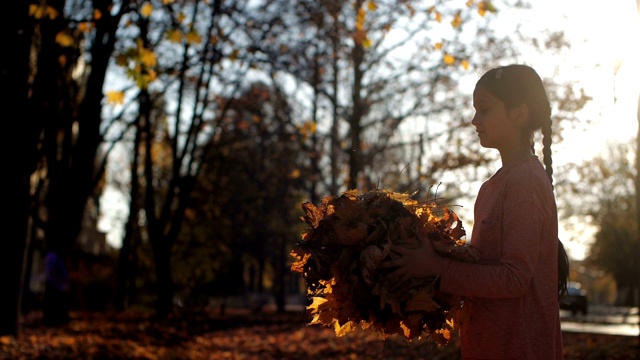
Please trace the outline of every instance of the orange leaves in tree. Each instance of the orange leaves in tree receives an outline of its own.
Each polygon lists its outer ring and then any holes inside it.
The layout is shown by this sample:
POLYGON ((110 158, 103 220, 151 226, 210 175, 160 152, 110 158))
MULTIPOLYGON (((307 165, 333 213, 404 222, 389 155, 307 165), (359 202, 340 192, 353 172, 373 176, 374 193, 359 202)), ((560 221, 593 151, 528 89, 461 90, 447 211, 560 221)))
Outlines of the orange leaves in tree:
POLYGON ((116 56, 116 64, 122 67, 126 68, 127 75, 141 88, 146 88, 152 82, 156 80, 157 76, 155 69, 157 62, 157 58, 154 51, 145 47, 141 39, 137 39, 137 46, 129 49, 127 51, 116 56))
POLYGON ((106 103, 109 104, 118 105, 122 105, 124 102, 124 92, 120 91, 107 91, 105 95, 106 95, 106 103))
POLYGON ((365 328, 371 327, 385 337, 398 334, 408 339, 429 335, 438 345, 444 345, 450 340, 450 333, 465 316, 461 298, 438 292, 434 286, 435 279, 415 279, 402 290, 385 281, 384 275, 390 271, 381 265, 384 261, 396 258, 398 254, 390 250, 392 245, 410 247, 419 246, 419 238, 429 238, 438 253, 464 261, 476 261, 480 258, 477 250, 465 243, 465 231, 461 221, 453 211, 432 201, 420 203, 407 194, 378 190, 371 191, 360 194, 355 190, 350 190, 337 197, 327 196, 318 205, 308 202, 303 203, 304 219, 308 226, 291 255, 296 259, 290 270, 302 274, 306 280, 312 303, 307 308, 307 314, 313 318, 310 323, 334 327, 337 335, 341 336, 360 327, 365 328))
POLYGON ((38 20, 48 18, 49 20, 53 20, 59 16, 58 11, 54 8, 48 5, 42 3, 39 5, 33 4, 29 5, 29 15, 38 20))
POLYGON ((150 17, 153 11, 153 5, 149 2, 145 2, 141 7, 140 9, 140 13, 145 17, 150 17))
POLYGON ((56 34, 56 35, 55 39, 56 43, 63 47, 72 47, 75 42, 74 38, 66 31, 61 31, 56 34))

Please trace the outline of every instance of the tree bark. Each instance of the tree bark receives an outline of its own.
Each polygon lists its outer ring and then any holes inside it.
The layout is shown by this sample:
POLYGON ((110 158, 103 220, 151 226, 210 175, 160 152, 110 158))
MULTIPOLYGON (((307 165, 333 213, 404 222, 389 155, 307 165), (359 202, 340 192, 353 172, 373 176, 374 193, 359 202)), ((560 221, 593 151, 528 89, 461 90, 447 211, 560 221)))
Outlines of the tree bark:
MULTIPOLYGON (((639 95, 637 107, 637 116, 638 128, 636 142, 636 179, 635 183, 636 189, 636 213, 638 228, 640 229, 640 93, 639 95)), ((636 258, 640 258, 640 231, 638 233, 638 238, 636 242, 636 258)), ((636 0, 636 2, 638 13, 638 20, 640 23, 640 0, 636 0)), ((640 277, 636 281, 636 290, 640 290, 640 277)), ((638 349, 638 353, 640 353, 640 334, 639 332, 637 345, 638 349)), ((636 306, 640 307, 640 299, 638 299, 638 303, 636 303, 636 306)), ((638 325, 640 328, 640 317, 638 321, 638 325)), ((636 295, 634 290, 634 296, 636 295)), ((640 82, 640 79, 637 80, 640 82)))
POLYGON ((17 335, 19 330, 20 298, 21 279, 23 268, 23 258, 28 224, 30 192, 30 177, 35 165, 34 155, 39 129, 28 115, 27 108, 29 61, 29 54, 32 29, 29 25, 28 10, 29 3, 21 0, 12 0, 5 3, 0 16, 0 26, 8 55, 0 57, 0 105, 9 118, 4 122, 5 130, 12 140, 3 142, 5 159, 5 199, 2 203, 4 224, 3 249, 0 253, 0 271, 3 277, 3 294, 0 298, 0 335, 17 335))

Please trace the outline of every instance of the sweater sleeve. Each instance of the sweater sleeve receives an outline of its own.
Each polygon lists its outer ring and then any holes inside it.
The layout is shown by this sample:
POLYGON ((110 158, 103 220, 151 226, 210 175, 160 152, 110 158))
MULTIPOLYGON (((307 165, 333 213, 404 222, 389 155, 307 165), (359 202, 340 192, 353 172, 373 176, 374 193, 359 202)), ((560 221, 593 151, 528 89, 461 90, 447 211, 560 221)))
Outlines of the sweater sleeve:
POLYGON ((441 275, 440 287, 441 291, 470 297, 499 298, 510 298, 522 296, 526 291, 533 276, 540 252, 541 235, 545 219, 544 213, 536 199, 538 194, 526 181, 522 183, 517 182, 511 187, 507 186, 503 195, 501 223, 496 226, 482 223, 477 225, 481 227, 477 234, 481 237, 482 246, 480 250, 483 261, 479 263, 467 263, 448 259, 441 275))

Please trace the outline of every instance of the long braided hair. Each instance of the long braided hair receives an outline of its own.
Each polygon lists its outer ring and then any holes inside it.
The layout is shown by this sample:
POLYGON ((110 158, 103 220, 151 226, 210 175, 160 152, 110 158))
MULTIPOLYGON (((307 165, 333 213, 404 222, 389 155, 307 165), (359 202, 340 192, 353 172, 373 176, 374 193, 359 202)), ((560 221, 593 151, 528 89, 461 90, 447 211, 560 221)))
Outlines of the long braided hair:
MULTIPOLYGON (((553 174, 551 150, 552 139, 551 114, 551 109, 549 100, 541 78, 534 69, 526 65, 513 64, 507 66, 499 67, 489 70, 479 79, 477 86, 482 86, 503 102, 508 109, 523 103, 527 105, 529 112, 529 121, 526 134, 529 138, 534 153, 533 133, 540 128, 543 138, 543 162, 553 188, 553 174)), ((567 293, 567 284, 569 276, 569 260, 563 242, 558 238, 558 292, 559 298, 567 293)))

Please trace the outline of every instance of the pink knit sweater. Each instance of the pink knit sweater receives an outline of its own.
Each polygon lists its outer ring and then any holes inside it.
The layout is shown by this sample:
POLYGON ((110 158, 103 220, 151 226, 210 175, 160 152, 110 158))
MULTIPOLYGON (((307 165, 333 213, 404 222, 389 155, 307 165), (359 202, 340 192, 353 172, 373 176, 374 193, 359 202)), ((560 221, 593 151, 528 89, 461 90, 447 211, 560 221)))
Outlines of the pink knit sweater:
POLYGON ((440 281, 440 291, 469 297, 464 306, 469 306, 470 318, 461 328, 461 344, 463 359, 534 359, 547 360, 562 359, 562 339, 560 327, 557 287, 557 248, 558 228, 556 204, 549 178, 537 157, 533 156, 512 165, 501 169, 482 185, 475 204, 471 244, 479 248, 483 262, 479 264, 464 263, 448 259, 440 281))

